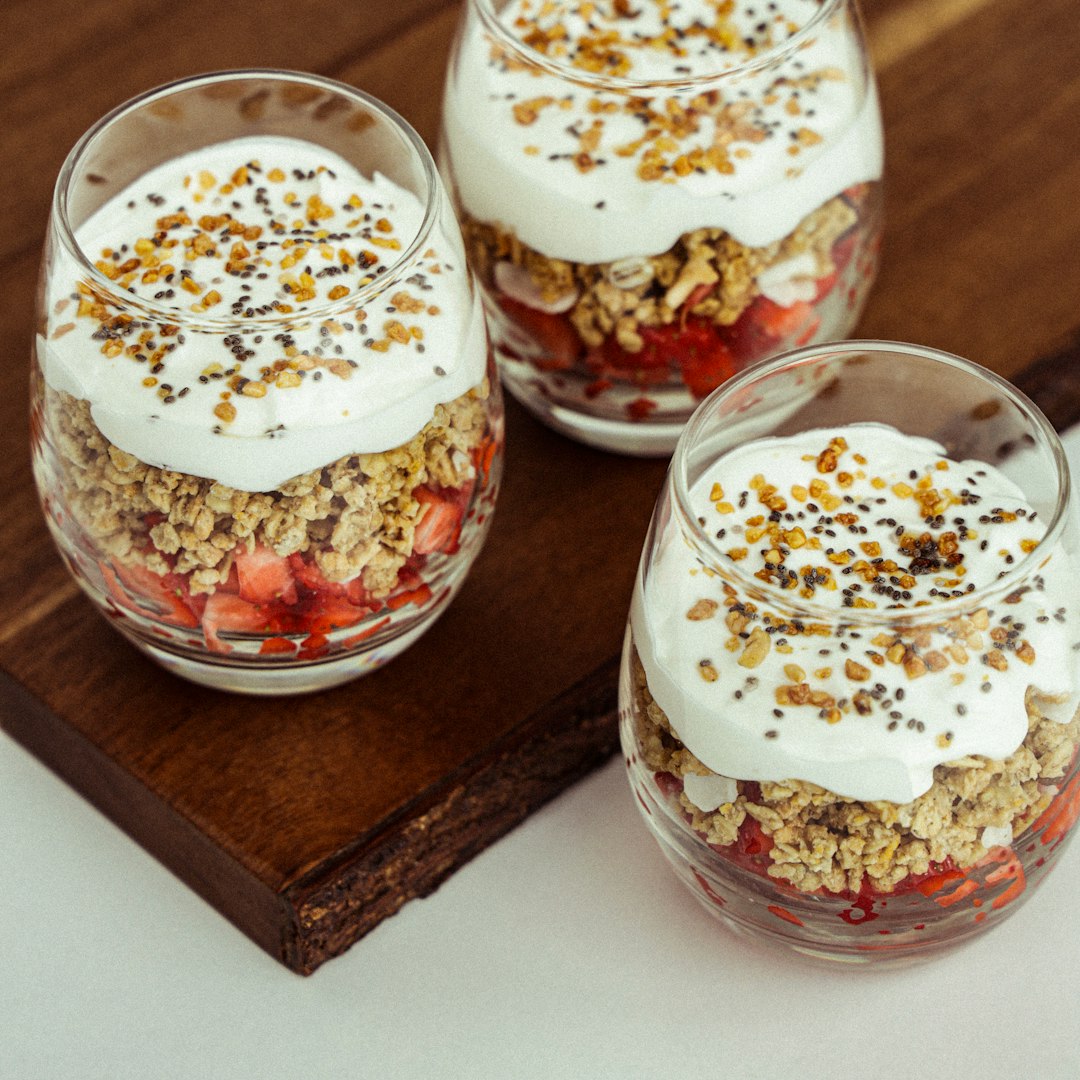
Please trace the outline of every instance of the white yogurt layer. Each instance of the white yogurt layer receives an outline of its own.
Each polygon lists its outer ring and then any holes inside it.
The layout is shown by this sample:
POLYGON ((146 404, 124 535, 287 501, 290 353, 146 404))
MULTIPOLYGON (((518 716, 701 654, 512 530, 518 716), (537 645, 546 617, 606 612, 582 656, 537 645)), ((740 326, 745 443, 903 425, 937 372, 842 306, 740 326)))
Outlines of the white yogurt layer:
MULTIPOLYGON (((709 94, 646 87, 626 93, 588 89, 558 75, 508 60, 472 14, 465 24, 457 66, 449 78, 444 109, 444 150, 462 206, 471 216, 511 228, 525 244, 549 257, 591 264, 662 253, 687 232, 704 227, 723 229, 747 246, 766 246, 790 234, 805 216, 852 185, 882 177, 882 130, 876 91, 851 27, 840 15, 822 20, 794 50, 763 68, 725 77, 711 84, 709 94)), ((618 15, 619 4, 514 0, 497 16, 502 26, 538 54, 566 66, 582 79, 597 71, 635 80, 684 80, 742 64, 781 44, 821 10, 816 0, 735 3, 732 15, 719 14, 710 0, 687 0, 671 6, 658 0, 632 0, 633 17, 618 15)))
POLYGON ((931 787, 934 766, 976 755, 999 759, 1014 753, 1028 732, 1025 694, 1033 687, 1048 718, 1067 723, 1080 703, 1080 622, 1075 601, 1076 568, 1062 546, 1043 551, 1044 524, 1017 486, 999 470, 978 461, 950 461, 938 444, 881 425, 867 424, 749 442, 720 458, 690 493, 693 511, 724 555, 761 584, 756 597, 700 564, 673 522, 662 531, 643 586, 639 576, 631 611, 632 632, 652 692, 686 746, 715 773, 744 780, 805 780, 851 798, 907 803, 931 787), (986 599, 936 618, 934 607, 976 591, 986 599), (992 586, 1027 558, 1031 569, 1019 583, 992 586), (799 604, 812 605, 818 614, 791 615, 799 604), (906 628, 892 618, 900 608, 911 615, 906 628))
POLYGON ((350 454, 380 452, 405 443, 431 420, 436 405, 452 400, 482 382, 487 361, 481 305, 462 301, 470 294, 460 242, 439 220, 412 262, 398 264, 423 226, 425 208, 415 196, 380 174, 367 178, 343 158, 315 144, 274 136, 224 142, 158 165, 104 205, 76 233, 81 250, 111 279, 114 292, 155 306, 156 316, 102 304, 59 244, 51 282, 49 324, 38 348, 47 385, 89 401, 95 423, 112 443, 148 464, 209 478, 241 490, 264 491, 350 454), (349 297, 383 274, 392 285, 364 306, 349 297))

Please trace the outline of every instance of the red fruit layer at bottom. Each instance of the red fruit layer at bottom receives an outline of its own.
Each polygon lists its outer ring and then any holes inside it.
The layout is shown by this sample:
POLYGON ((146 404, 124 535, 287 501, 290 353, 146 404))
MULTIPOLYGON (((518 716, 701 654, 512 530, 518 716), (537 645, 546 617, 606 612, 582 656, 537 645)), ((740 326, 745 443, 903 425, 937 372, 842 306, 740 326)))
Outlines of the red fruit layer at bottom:
MULTIPOLYGON (((329 580, 312 557, 302 553, 280 556, 264 545, 236 547, 230 577, 211 594, 192 594, 190 573, 159 574, 144 566, 99 561, 98 565, 107 590, 118 607, 181 629, 201 628, 207 648, 221 653, 232 650, 221 634, 234 633, 268 636, 261 653, 271 655, 299 651, 301 656, 321 655, 331 644, 326 635, 354 625, 380 610, 396 611, 411 604, 420 607, 430 601, 433 591, 421 574, 429 559, 436 554, 454 554, 459 548, 461 532, 473 485, 467 484, 451 490, 423 484, 412 492, 422 506, 416 524, 414 552, 400 570, 395 588, 381 600, 370 596, 359 577, 341 583, 329 580), (298 646, 290 637, 307 636, 298 646)), ((363 632, 344 644, 348 648, 364 639, 363 632)))

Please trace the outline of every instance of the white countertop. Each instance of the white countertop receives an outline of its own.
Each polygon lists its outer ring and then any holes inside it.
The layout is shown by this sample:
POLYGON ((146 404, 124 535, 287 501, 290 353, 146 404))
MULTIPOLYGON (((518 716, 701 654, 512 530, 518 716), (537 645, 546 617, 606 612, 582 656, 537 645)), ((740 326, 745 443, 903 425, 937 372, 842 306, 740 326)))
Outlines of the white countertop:
MULTIPOLYGON (((734 935, 709 916, 675 878, 639 818, 618 758, 571 789, 466 866, 426 900, 412 902, 352 948, 305 980, 278 965, 14 742, 0 737, 0 1080, 224 1080, 228 1078, 466 1078, 470 1080, 697 1078, 840 1080, 851 1077, 1077 1080, 1080 1065, 1080 844, 1070 848, 1045 883, 1015 916, 977 942, 916 968, 860 971, 814 964, 734 935)), ((1074 470, 1080 476, 1080 432, 1067 439, 1074 470)))

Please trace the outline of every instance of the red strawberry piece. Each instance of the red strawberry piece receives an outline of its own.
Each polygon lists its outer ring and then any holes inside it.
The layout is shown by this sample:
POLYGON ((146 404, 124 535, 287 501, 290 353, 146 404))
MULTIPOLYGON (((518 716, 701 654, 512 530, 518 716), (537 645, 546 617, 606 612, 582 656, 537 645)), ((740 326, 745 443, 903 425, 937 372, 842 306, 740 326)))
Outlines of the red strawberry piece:
POLYGON ((737 849, 740 854, 751 858, 755 862, 761 862, 757 857, 767 855, 773 846, 772 838, 765 834, 759 822, 755 819, 748 816, 740 828, 737 840, 737 849))
POLYGON ((778 304, 764 296, 758 296, 728 330, 728 339, 734 354, 742 365, 759 359, 777 351, 786 340, 798 345, 807 343, 820 326, 820 320, 812 304, 807 301, 798 301, 786 307, 778 304))
POLYGON ((789 306, 782 306, 762 295, 754 300, 755 318, 760 326, 771 336, 778 339, 787 338, 803 330, 814 317, 815 313, 810 303, 806 301, 797 301, 789 306))
POLYGON ((230 568, 226 582, 219 584, 214 591, 231 593, 238 596, 240 589, 239 576, 235 560, 230 568))
POLYGON ((531 336, 544 355, 540 359, 529 357, 534 365, 542 370, 564 370, 573 367, 584 351, 582 342, 568 316, 540 311, 504 295, 500 295, 498 301, 505 314, 531 336))
POLYGON ((457 552, 462 523, 463 509, 461 502, 444 492, 438 492, 429 487, 422 485, 414 489, 413 495, 422 504, 414 536, 414 553, 423 555, 439 552, 450 554, 457 552))
POLYGON ((199 625, 198 612, 192 609, 201 606, 201 600, 196 604, 187 592, 186 583, 181 576, 173 573, 161 575, 142 565, 107 564, 103 562, 99 564, 107 587, 118 604, 138 613, 167 622, 172 625, 193 628, 199 625))
POLYGON ((313 633, 325 634, 337 629, 354 625, 369 613, 370 608, 353 604, 347 598, 331 595, 323 595, 312 598, 310 614, 304 626, 313 633))
POLYGON ((659 405, 656 401, 647 397, 639 397, 630 402, 626 406, 626 411, 631 420, 640 421, 647 420, 648 418, 659 405))
POLYGON ((735 358, 729 347, 712 332, 709 341, 704 341, 687 351, 681 361, 682 379, 695 398, 702 399, 733 375, 737 369, 735 358))
POLYGON ((382 619, 354 635, 341 640, 340 645, 344 648, 351 648, 360 643, 368 639, 386 627, 391 622, 391 616, 387 615, 382 619))
POLYGON ((666 373, 672 365, 672 352, 678 350, 675 340, 680 327, 674 323, 668 326, 656 327, 642 327, 639 331, 644 343, 640 351, 632 352, 623 348, 614 337, 607 338, 602 347, 603 359, 608 366, 621 373, 631 373, 639 375, 652 370, 659 369, 666 373))
POLYGON ((232 647, 220 639, 221 632, 260 634, 278 636, 303 630, 300 618, 289 613, 283 605, 275 603, 267 604, 249 602, 238 596, 227 593, 216 592, 208 597, 202 619, 203 634, 208 647, 215 651, 230 652, 232 647))
POLYGON ((296 652, 297 646, 295 642, 287 638, 281 637, 271 637, 264 640, 260 647, 260 654, 266 655, 281 654, 291 654, 296 652))
POLYGON ((655 782, 663 794, 667 797, 677 796, 683 791, 683 782, 681 778, 672 773, 665 771, 659 771, 654 774, 655 782))
POLYGON ((406 606, 411 603, 418 607, 422 606, 430 600, 432 594, 430 588, 426 583, 418 587, 402 592, 398 592, 388 598, 386 604, 389 609, 394 611, 406 606))
POLYGON ((278 555, 264 545, 257 545, 250 552, 243 546, 237 548, 234 559, 239 581, 239 597, 245 601, 263 604, 279 600, 287 605, 295 603, 297 598, 296 585, 287 558, 278 555))
MULTIPOLYGON (((591 366, 600 372, 631 379, 641 385, 665 381, 672 372, 677 372, 694 395, 700 398, 705 396, 733 374, 737 368, 733 354, 716 327, 708 319, 691 317, 664 326, 640 328, 643 347, 635 353, 624 349, 614 337, 608 338, 600 349, 590 353, 591 366)), ((644 418, 656 405, 648 399, 642 398, 628 406, 629 414, 636 419, 644 418)))
POLYGON ((470 456, 476 469, 482 485, 487 483, 496 454, 499 448, 499 441, 492 435, 487 435, 481 442, 470 451, 470 456))
POLYGON ((647 348, 663 358, 667 365, 679 371, 686 385, 696 397, 702 398, 735 373, 737 367, 733 353, 711 321, 703 318, 689 318, 682 322, 658 328, 646 328, 641 331, 647 348))
POLYGON ((315 561, 299 553, 294 553, 288 557, 289 570, 296 584, 306 591, 323 595, 344 596, 348 592, 346 583, 330 581, 323 573, 315 561))
POLYGON ((728 327, 725 336, 739 365, 745 365, 769 355, 776 347, 776 340, 755 317, 760 296, 744 310, 734 324, 728 327))

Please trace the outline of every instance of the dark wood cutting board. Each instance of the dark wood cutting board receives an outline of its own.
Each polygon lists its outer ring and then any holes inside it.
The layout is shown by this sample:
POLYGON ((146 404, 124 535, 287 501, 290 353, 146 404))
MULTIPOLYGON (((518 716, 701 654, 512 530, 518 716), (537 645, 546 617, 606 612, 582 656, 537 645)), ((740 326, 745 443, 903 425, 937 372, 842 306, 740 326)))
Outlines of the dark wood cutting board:
MULTIPOLYGON (((515 408, 509 469, 533 477, 509 488, 488 548, 455 606, 422 641, 383 671, 344 687, 308 698, 250 699, 207 691, 163 673, 110 631, 81 595, 73 594, 53 614, 58 631, 40 643, 28 679, 39 686, 50 672, 63 673, 63 693, 35 696, 6 674, 0 676, 0 700, 5 728, 268 952, 296 972, 307 973, 344 950, 410 899, 427 894, 461 865, 615 750, 617 656, 611 656, 577 684, 563 691, 552 679, 551 650, 574 649, 574 625, 603 622, 605 642, 614 641, 626 610, 634 559, 664 467, 658 462, 628 462, 583 450, 545 432, 515 408), (568 479, 598 469, 610 475, 613 493, 634 489, 639 521, 628 529, 626 507, 608 508, 625 535, 607 537, 608 552, 580 540, 573 523, 604 512, 592 483, 562 506, 566 529, 529 521, 552 467, 568 479), (542 587, 549 574, 528 575, 535 564, 563 568, 565 589, 551 594, 542 587), (524 716, 505 702, 549 701, 548 705, 524 716)), ((1015 380, 1061 428, 1080 420, 1080 350, 1072 348, 1035 364, 1015 380)))
MULTIPOLYGON (((307 973, 345 949, 409 899, 429 892, 465 861, 614 751, 616 661, 637 557, 664 468, 663 462, 626 460, 576 446, 509 407, 506 477, 489 542, 450 611, 411 650, 369 678, 311 697, 269 700, 231 696, 188 685, 160 671, 113 633, 70 582, 47 538, 30 481, 22 378, 0 398, 0 557, 0 724, 253 939, 294 971, 307 973)), ((1080 420, 1080 338, 1059 349, 1078 328, 1080 224, 1080 73, 1073 0, 866 0, 864 7, 880 76, 888 159, 887 228, 882 271, 858 331, 865 336, 918 341, 967 356, 1018 382, 1061 428, 1080 420)), ((24 197, 24 211, 0 218, 3 338, 12 368, 21 371, 32 326, 34 276, 51 186, 66 147, 107 108, 163 79, 206 69, 235 65, 234 40, 248 32, 230 6, 194 0, 200 15, 173 34, 170 5, 116 0, 100 18, 123 33, 95 31, 93 3, 61 19, 58 0, 45 0, 57 9, 48 34, 13 34, 0 171, 24 197)), ((378 0, 333 11, 325 34, 296 39, 293 10, 281 0, 268 0, 262 36, 251 41, 243 63, 305 68, 353 82, 398 108, 434 144, 441 79, 457 4, 378 0)), ((8 867, 8 888, 19 888, 18 867, 8 867)))

